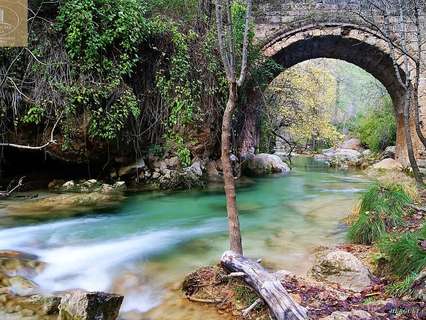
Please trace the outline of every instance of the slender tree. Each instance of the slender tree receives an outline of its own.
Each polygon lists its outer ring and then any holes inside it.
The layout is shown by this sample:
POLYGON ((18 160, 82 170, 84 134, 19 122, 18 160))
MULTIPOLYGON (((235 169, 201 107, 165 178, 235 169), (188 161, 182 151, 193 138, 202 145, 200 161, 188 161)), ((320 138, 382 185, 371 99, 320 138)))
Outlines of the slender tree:
POLYGON ((215 0, 216 25, 220 52, 228 84, 229 95, 225 110, 223 114, 221 144, 221 160, 222 160, 227 208, 230 243, 230 249, 236 253, 243 254, 240 226, 237 206, 235 180, 233 174, 232 165, 230 157, 232 148, 231 142, 232 122, 232 118, 237 105, 238 97, 238 87, 241 87, 245 80, 248 66, 248 58, 249 36, 250 22, 252 11, 252 0, 246 0, 246 13, 241 58, 241 63, 237 65, 234 29, 234 25, 232 17, 232 0, 215 0), (239 76, 237 77, 238 71, 236 70, 240 64, 239 76))

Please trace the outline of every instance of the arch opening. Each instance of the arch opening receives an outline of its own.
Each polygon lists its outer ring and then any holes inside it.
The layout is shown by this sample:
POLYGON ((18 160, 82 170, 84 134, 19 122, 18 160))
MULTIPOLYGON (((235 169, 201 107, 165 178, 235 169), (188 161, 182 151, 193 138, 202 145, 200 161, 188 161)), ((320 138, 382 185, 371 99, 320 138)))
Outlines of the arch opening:
MULTIPOLYGON (((388 51, 387 42, 378 36, 375 36, 373 32, 362 29, 334 26, 327 28, 327 27, 301 29, 297 32, 293 32, 290 34, 281 34, 269 41, 264 47, 264 54, 271 58, 285 69, 290 68, 302 62, 314 59, 323 58, 342 60, 348 62, 357 66, 369 73, 382 83, 388 92, 392 99, 396 117, 397 134, 396 143, 396 159, 407 166, 408 162, 403 125, 403 99, 404 91, 398 79, 393 60, 388 51)), ((399 72, 403 80, 406 74, 399 67, 399 72)))
POLYGON ((358 138, 366 149, 376 152, 381 152, 388 146, 395 145, 396 129, 396 123, 392 100, 386 89, 379 81, 366 71, 354 65, 341 60, 325 58, 306 60, 283 71, 272 81, 264 93, 264 106, 261 130, 259 152, 270 152, 277 151, 287 155, 294 150, 302 152, 309 151, 319 152, 323 149, 334 147, 351 138, 358 138))

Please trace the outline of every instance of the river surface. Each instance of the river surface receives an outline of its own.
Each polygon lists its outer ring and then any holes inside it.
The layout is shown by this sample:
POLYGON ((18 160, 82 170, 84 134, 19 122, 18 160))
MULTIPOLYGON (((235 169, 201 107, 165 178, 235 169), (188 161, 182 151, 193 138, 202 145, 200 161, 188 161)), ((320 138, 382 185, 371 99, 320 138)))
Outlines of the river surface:
MULTIPOLYGON (((57 218, 46 221, 16 221, 0 224, 0 249, 14 249, 34 254, 47 264, 45 270, 33 280, 46 291, 52 291, 79 288, 90 290, 112 291, 126 295, 122 311, 130 319, 173 319, 177 320, 216 319, 212 314, 209 318, 205 312, 190 308, 179 314, 170 315, 171 292, 177 292, 176 285, 188 273, 200 266, 217 263, 227 247, 227 226, 225 200, 221 186, 212 186, 205 190, 184 191, 171 193, 155 192, 130 195, 118 208, 89 213, 75 217, 57 218)), ((346 229, 342 219, 349 214, 359 195, 368 186, 368 181, 360 172, 345 172, 323 167, 309 159, 299 159, 290 175, 251 179, 243 179, 238 188, 238 197, 245 252, 247 256, 263 259, 263 264, 276 270, 285 269, 301 274, 308 270, 315 247, 344 242, 346 229)), ((173 307, 181 309, 176 302, 173 307)))

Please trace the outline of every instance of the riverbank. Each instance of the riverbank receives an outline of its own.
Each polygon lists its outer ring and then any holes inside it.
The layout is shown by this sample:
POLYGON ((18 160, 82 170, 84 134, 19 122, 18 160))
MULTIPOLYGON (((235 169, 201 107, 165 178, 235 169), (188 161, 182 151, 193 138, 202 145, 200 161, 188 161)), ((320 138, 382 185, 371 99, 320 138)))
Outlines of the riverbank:
MULTIPOLYGON (((284 270, 278 271, 265 265, 274 274, 296 302, 307 308, 310 319, 426 319, 426 246, 424 242, 426 227, 426 210, 422 206, 426 201, 424 194, 416 195, 413 181, 402 173, 393 173, 389 175, 380 175, 379 189, 373 185, 364 195, 360 204, 356 205, 348 220, 351 224, 349 236, 352 241, 368 243, 359 245, 350 243, 316 249, 315 259, 306 275, 295 274, 284 270), (401 222, 394 225, 387 221, 392 214, 400 214, 401 222), (356 233, 362 223, 364 215, 371 216, 358 237, 356 233), (380 234, 372 238, 379 228, 375 226, 382 218, 384 227, 380 234), (384 210, 379 213, 378 221, 373 219, 375 210, 384 210), (395 197, 405 197, 403 202, 395 197), (390 244, 387 238, 393 239, 390 244)), ((183 290, 190 301, 215 305, 217 309, 233 315, 235 319, 270 319, 267 306, 259 300, 257 294, 240 278, 229 277, 227 272, 221 265, 200 269, 188 275, 183 284, 183 290)))

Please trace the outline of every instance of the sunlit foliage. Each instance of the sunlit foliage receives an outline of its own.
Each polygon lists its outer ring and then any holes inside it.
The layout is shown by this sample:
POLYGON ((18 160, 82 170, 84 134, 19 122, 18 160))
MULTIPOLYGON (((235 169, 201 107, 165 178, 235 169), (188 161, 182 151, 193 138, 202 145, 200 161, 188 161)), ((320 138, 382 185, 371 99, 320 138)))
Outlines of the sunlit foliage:
POLYGON ((298 65, 284 72, 272 82, 266 93, 266 97, 268 120, 272 123, 276 130, 284 131, 294 143, 301 145, 314 142, 326 145, 334 145, 342 139, 342 135, 338 131, 332 122, 333 116, 333 110, 336 100, 336 81, 331 75, 323 70, 310 65, 298 65))

